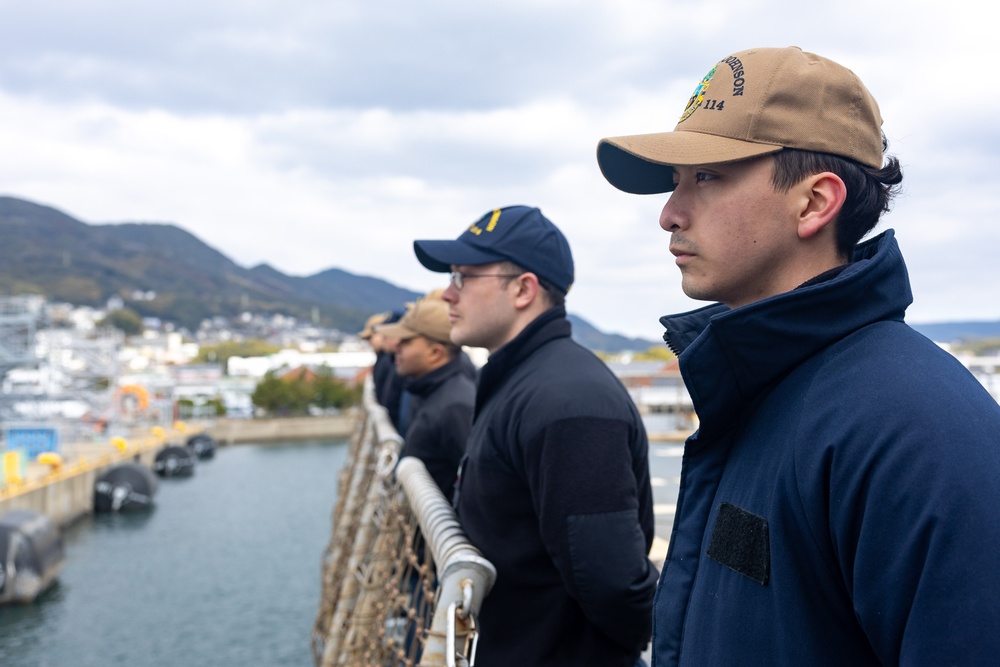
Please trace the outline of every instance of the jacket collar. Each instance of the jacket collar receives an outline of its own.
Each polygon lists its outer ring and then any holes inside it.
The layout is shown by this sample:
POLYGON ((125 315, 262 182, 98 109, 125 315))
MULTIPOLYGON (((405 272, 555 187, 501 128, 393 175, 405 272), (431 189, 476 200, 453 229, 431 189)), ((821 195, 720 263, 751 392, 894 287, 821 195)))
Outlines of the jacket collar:
POLYGON ((450 360, 445 364, 422 376, 414 380, 407 385, 406 390, 415 395, 423 397, 430 394, 438 387, 445 382, 452 376, 462 372, 460 353, 450 360))
POLYGON ((810 281, 797 289, 735 309, 716 304, 675 316, 666 316, 660 319, 666 330, 664 339, 679 358, 680 369, 703 425, 714 416, 734 415, 735 408, 755 399, 761 391, 826 346, 871 323, 886 320, 902 321, 912 296, 904 263, 892 230, 857 246, 850 264, 821 283, 810 281))
POLYGON ((480 371, 476 397, 476 414, 488 399, 499 387, 510 373, 539 348, 552 340, 571 336, 572 328, 570 323, 566 318, 566 311, 564 306, 556 306, 544 312, 531 322, 514 338, 501 347, 491 355, 488 362, 480 371))

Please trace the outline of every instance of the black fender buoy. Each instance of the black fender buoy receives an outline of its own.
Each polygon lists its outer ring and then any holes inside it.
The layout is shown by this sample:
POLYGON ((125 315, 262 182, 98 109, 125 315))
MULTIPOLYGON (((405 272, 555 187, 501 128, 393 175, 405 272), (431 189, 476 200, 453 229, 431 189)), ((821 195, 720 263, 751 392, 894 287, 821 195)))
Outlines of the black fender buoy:
POLYGON ((157 478, 149 468, 139 463, 131 462, 117 465, 107 470, 96 479, 94 491, 94 512, 113 512, 142 510, 152 506, 154 496, 158 488, 157 478))
POLYGON ((211 436, 206 433, 199 433, 188 437, 186 445, 195 455, 199 459, 203 460, 213 458, 217 447, 217 443, 211 436))
POLYGON ((45 515, 28 509, 15 509, 0 517, 0 604, 19 603, 29 603, 52 585, 58 576, 65 561, 65 552, 61 532, 51 519, 45 515))
POLYGON ((167 445, 156 454, 153 469, 158 476, 165 477, 184 477, 193 475, 195 466, 195 456, 188 448, 175 445, 167 445))
POLYGON ((32 510, 19 509, 9 511, 0 518, 0 604, 31 602, 49 588, 59 575, 66 558, 62 534, 49 517, 32 510))

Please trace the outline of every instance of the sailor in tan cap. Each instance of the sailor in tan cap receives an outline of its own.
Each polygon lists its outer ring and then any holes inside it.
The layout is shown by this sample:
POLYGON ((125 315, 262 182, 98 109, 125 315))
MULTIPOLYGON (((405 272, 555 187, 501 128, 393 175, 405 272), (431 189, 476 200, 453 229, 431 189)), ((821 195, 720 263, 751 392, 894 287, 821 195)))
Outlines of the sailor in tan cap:
POLYGON ((390 315, 388 312, 372 314, 366 321, 362 331, 358 333, 358 337, 370 341, 375 332, 374 327, 378 325, 386 322, 390 315))
MULTIPOLYGON (((885 156, 881 114, 873 96, 852 71, 828 59, 793 47, 752 49, 723 57, 697 85, 672 131, 603 139, 596 150, 600 168, 611 185, 630 193, 671 193, 659 216, 687 296, 716 303, 661 320, 700 419, 700 429, 686 443, 674 529, 654 604, 653 665, 992 665, 1000 654, 1000 511, 1000 406, 960 364, 902 321, 911 296, 906 269, 892 229, 860 243, 887 210, 902 176, 898 160, 885 156)), ((981 63, 972 67, 971 92, 986 70, 981 63)), ((909 76, 904 62, 893 76, 909 76)))
POLYGON ((395 351, 396 373, 407 380, 403 392, 408 399, 406 408, 401 409, 402 434, 405 441, 399 457, 414 456, 422 460, 444 494, 450 501, 459 463, 463 455, 472 419, 475 390, 474 382, 466 370, 461 351, 450 339, 451 325, 448 314, 448 304, 431 294, 415 301, 397 323, 376 326, 375 330, 397 340, 395 351))

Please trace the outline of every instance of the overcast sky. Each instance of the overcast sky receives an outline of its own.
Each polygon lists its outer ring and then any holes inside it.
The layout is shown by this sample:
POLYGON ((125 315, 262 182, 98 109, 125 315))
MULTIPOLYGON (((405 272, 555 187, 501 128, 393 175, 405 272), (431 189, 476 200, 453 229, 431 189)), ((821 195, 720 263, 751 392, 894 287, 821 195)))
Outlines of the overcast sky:
POLYGON ((672 129, 695 86, 717 60, 751 47, 796 45, 836 60, 858 73, 880 103, 891 150, 904 164, 904 192, 877 230, 896 228, 916 296, 907 318, 914 322, 1000 319, 1000 187, 1000 60, 996 57, 998 6, 987 3, 968 13, 955 3, 869 0, 820 3, 739 0, 506 0, 497 3, 450 0, 179 0, 148 4, 121 0, 0 1, 0 193, 51 206, 87 223, 164 222, 179 225, 246 268, 262 263, 300 277, 331 268, 374 276, 420 292, 444 285, 443 276, 423 270, 411 251, 414 238, 454 238, 489 209, 512 204, 536 205, 568 235, 578 269, 568 308, 605 331, 658 339, 661 315, 704 305, 684 297, 665 233, 656 224, 665 197, 621 194, 602 179, 594 155, 600 137, 672 129))

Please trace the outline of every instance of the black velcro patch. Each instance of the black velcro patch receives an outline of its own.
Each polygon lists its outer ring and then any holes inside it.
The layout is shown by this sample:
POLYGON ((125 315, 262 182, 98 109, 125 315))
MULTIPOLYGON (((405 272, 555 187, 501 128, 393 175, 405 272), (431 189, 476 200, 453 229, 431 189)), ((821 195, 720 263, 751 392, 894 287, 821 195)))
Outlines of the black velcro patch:
POLYGON ((746 576, 762 585, 766 585, 769 579, 770 563, 768 528, 766 519, 729 503, 722 503, 719 509, 707 554, 710 558, 742 575, 746 576))

